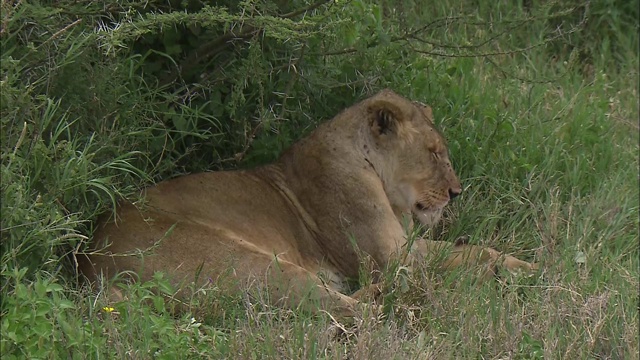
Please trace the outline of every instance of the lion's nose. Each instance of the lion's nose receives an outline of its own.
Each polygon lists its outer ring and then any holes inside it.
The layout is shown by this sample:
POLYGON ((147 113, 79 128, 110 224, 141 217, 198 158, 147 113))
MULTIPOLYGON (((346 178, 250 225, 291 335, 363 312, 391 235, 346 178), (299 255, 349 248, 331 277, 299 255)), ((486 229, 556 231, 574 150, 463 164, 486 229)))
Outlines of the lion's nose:
POLYGON ((457 196, 461 194, 462 191, 461 188, 450 188, 448 191, 450 199, 451 200, 452 200, 457 197, 457 196))

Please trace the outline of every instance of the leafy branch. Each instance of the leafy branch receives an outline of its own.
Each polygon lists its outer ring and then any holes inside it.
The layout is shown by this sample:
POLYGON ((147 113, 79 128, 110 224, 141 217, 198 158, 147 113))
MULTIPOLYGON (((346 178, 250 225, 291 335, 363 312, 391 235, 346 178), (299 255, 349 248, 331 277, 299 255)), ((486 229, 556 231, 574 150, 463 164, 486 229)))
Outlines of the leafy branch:
MULTIPOLYGON (((221 52, 235 41, 251 38, 261 33, 265 30, 265 26, 248 25, 241 21, 240 25, 236 26, 237 23, 230 26, 230 30, 216 38, 203 44, 182 61, 180 65, 171 72, 161 83, 165 84, 172 81, 177 77, 183 75, 187 70, 191 69, 199 64, 212 58, 217 54, 221 52), (238 31, 233 31, 236 27, 239 27, 238 31)), ((321 6, 331 2, 331 0, 321 0, 307 6, 291 12, 275 17, 270 17, 264 16, 265 19, 269 18, 278 19, 290 19, 314 10, 321 6)))

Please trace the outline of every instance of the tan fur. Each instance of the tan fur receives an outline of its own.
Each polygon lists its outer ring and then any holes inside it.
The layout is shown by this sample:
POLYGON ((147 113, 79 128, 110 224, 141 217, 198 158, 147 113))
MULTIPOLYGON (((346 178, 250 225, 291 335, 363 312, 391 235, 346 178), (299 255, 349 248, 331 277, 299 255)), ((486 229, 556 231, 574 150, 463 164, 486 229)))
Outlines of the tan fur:
MULTIPOLYGON (((412 214, 425 225, 434 225, 450 198, 461 192, 461 186, 449 162, 445 140, 433 125, 431 107, 405 100, 388 89, 347 109, 290 148, 277 162, 253 170, 199 173, 166 181, 145 189, 144 204, 123 203, 117 210, 117 221, 100 220, 93 244, 95 249, 106 249, 80 262, 80 270, 91 279, 101 274, 110 277, 124 270, 136 272, 142 280, 148 280, 156 270, 166 272, 176 284, 193 281, 198 273, 199 285, 229 277, 239 283, 266 286, 272 303, 296 306, 306 298, 316 299, 324 307, 350 316, 358 301, 342 293, 344 280, 357 277, 362 254, 367 254, 380 270, 405 249, 407 242, 401 219, 412 214)), ((445 268, 479 262, 489 264, 490 274, 498 267, 531 270, 533 265, 487 248, 421 240, 416 242, 410 254, 419 259, 431 252, 447 251, 451 254, 444 263, 445 268)))

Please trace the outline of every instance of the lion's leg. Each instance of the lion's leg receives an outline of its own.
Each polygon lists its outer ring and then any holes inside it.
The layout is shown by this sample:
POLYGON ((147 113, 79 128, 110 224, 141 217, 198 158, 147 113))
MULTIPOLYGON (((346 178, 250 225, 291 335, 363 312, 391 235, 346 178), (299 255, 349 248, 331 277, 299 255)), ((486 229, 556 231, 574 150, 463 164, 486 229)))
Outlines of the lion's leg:
POLYGON ((418 240, 415 245, 418 254, 429 254, 442 259, 442 264, 441 268, 445 270, 456 268, 462 266, 474 266, 481 265, 484 267, 481 277, 484 278, 492 277, 500 269, 505 269, 511 272, 531 272, 537 270, 538 266, 525 261, 520 260, 512 256, 504 254, 496 250, 491 248, 459 243, 453 244, 447 242, 427 240, 418 240))
POLYGON ((283 306, 291 308, 301 308, 311 312, 317 312, 321 310, 326 310, 332 314, 341 317, 353 317, 356 313, 356 309, 361 305, 359 301, 337 291, 326 284, 315 274, 302 267, 285 260, 263 254, 253 253, 247 255, 233 266, 233 273, 235 278, 243 282, 250 287, 255 286, 266 290, 269 297, 269 303, 275 306, 283 306), (254 269, 250 271, 242 269, 254 269))
POLYGON ((351 295, 352 298, 361 301, 371 302, 372 301, 378 301, 380 296, 382 293, 381 283, 374 283, 367 286, 361 288, 351 295))
POLYGON ((273 269, 269 277, 267 286, 272 302, 278 305, 285 305, 293 308, 298 307, 314 312, 323 309, 341 316, 353 317, 360 302, 331 288, 327 285, 322 283, 320 279, 314 274, 296 265, 279 261, 277 270, 273 269))

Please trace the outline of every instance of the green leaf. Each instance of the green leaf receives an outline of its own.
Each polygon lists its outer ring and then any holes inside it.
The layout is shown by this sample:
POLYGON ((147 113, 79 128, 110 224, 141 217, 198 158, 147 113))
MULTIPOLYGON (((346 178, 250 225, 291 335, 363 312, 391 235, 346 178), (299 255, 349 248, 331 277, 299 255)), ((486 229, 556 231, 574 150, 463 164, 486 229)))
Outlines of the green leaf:
POLYGON ((23 284, 17 284, 15 291, 15 294, 18 299, 24 300, 28 299, 28 291, 27 287, 23 284))
POLYGON ((57 305, 59 309, 63 310, 66 309, 72 309, 76 307, 74 303, 72 301, 65 299, 60 299, 57 305))
POLYGON ((152 299, 154 306, 155 310, 158 312, 164 312, 165 308, 165 302, 163 297, 161 296, 154 296, 152 299))
POLYGON ((39 280, 34 283, 34 288, 37 296, 41 298, 45 296, 47 292, 47 285, 41 280, 39 280))
POLYGON ((59 284, 51 282, 47 284, 46 292, 48 293, 51 292, 57 292, 55 293, 61 292, 65 289, 59 284))

